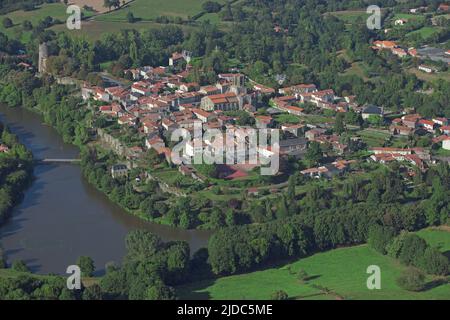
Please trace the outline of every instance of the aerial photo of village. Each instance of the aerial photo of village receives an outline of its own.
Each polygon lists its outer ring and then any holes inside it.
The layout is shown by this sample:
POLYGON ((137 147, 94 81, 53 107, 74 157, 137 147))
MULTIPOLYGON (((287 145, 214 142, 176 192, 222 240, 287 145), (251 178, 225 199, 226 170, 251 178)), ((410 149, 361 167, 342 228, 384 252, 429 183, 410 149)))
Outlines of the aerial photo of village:
MULTIPOLYGON (((1 0, 0 5, 0 300, 166 300, 187 301, 206 300, 261 301, 287 300, 294 305, 301 300, 450 300, 450 2, 446 0, 162 0, 1 0)), ((225 311, 235 315, 270 314, 267 304, 262 308, 242 307, 225 311)), ((177 314, 212 317, 215 310, 190 307, 188 302, 177 314)))

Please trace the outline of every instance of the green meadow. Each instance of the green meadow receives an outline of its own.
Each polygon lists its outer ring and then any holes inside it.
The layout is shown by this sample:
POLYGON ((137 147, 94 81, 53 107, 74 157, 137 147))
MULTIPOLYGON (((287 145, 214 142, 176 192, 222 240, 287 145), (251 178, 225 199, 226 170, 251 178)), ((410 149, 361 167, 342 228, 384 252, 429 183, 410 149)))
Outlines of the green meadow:
MULTIPOLYGON (((96 17, 96 20, 101 21, 126 21, 128 12, 132 12, 135 18, 138 18, 142 20, 152 20, 160 16, 180 17, 186 19, 202 12, 202 4, 208 0, 174 0, 170 1, 164 0, 136 0, 121 9, 113 12, 104 14, 96 17)), ((221 3, 225 1, 217 1, 221 3)))
POLYGON ((367 18, 371 15, 367 14, 365 10, 356 10, 352 11, 350 10, 348 11, 338 11, 330 13, 331 14, 348 24, 362 23, 366 23, 367 18))
MULTIPOLYGON (((327 252, 319 253, 283 266, 249 273, 202 281, 177 288, 178 296, 183 299, 270 299, 272 293, 278 290, 283 290, 288 294, 290 299, 431 299, 450 299, 450 284, 441 285, 422 292, 409 292, 399 287, 396 283, 396 279, 406 268, 397 261, 387 256, 383 256, 365 245, 335 249, 327 252), (369 275, 366 271, 369 265, 378 265, 381 270, 381 290, 367 290, 366 282, 369 275), (310 278, 305 282, 298 280, 296 275, 300 269, 305 270, 310 278)), ((426 229, 417 233, 432 245, 438 247, 443 252, 447 252, 450 248, 450 232, 431 229, 426 229)), ((431 282, 433 279, 430 275, 427 280, 431 282)))
POLYGON ((423 39, 427 39, 428 38, 441 29, 437 27, 432 27, 426 26, 411 32, 406 35, 409 36, 416 34, 420 34, 423 39))

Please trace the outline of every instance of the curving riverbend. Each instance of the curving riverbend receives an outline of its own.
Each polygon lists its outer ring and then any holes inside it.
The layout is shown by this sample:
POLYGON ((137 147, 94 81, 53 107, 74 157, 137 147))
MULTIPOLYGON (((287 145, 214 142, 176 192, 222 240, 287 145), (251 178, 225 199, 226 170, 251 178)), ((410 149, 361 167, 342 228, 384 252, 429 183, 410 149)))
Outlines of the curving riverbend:
MULTIPOLYGON (((20 259, 24 260, 33 272, 64 274, 68 265, 74 264, 79 256, 84 255, 92 257, 99 273, 103 272, 105 263, 113 261, 119 264, 125 253, 124 238, 129 231, 140 228, 148 230, 158 235, 164 240, 183 240, 188 242, 193 252, 206 245, 211 232, 200 230, 183 230, 144 221, 127 213, 84 180, 79 166, 71 164, 47 164, 36 166, 34 170, 35 181, 25 192, 24 200, 13 210, 11 217, 0 227, 0 240, 8 262, 20 259)), ((43 124, 39 115, 23 108, 10 108, 0 105, 0 118, 32 153, 36 159, 51 158, 77 158, 79 151, 77 147, 65 143, 54 129, 43 124)))

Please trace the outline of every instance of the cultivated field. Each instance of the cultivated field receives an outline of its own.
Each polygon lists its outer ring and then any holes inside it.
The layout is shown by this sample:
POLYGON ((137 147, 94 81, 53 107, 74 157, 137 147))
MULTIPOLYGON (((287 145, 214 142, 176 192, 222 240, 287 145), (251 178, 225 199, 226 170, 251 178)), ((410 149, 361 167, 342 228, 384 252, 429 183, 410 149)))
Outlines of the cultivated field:
MULTIPOLYGON (((421 292, 410 292, 402 289, 397 285, 395 280, 406 267, 394 259, 377 253, 366 245, 356 246, 357 247, 342 248, 316 254, 279 268, 275 268, 211 280, 202 281, 181 287, 177 291, 181 299, 270 299, 272 293, 278 290, 283 290, 288 294, 290 299, 446 299, 450 299, 450 284, 443 285, 421 292), (381 269, 381 290, 367 290, 366 281, 368 277, 366 270, 369 265, 378 265, 381 269), (311 278, 305 284, 298 280, 296 274, 301 269, 305 270, 311 278)), ((445 231, 426 229, 418 233, 433 246, 437 247, 443 252, 447 253, 450 248, 450 231, 445 231)))

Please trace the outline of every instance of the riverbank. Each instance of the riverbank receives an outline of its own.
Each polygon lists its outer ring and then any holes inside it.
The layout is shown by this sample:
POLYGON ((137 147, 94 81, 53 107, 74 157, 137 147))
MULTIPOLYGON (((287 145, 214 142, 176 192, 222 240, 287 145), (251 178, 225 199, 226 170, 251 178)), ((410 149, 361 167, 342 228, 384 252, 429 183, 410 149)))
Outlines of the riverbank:
POLYGON ((30 185, 33 179, 33 156, 17 138, 14 134, 10 133, 9 129, 0 120, 0 196, 0 225, 4 223, 9 217, 13 208, 23 199, 24 192, 30 185))

